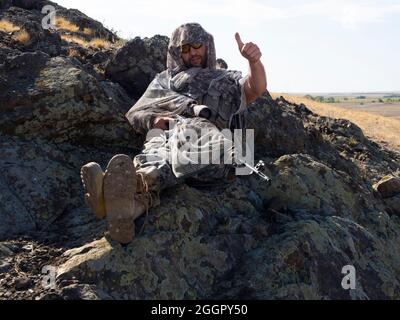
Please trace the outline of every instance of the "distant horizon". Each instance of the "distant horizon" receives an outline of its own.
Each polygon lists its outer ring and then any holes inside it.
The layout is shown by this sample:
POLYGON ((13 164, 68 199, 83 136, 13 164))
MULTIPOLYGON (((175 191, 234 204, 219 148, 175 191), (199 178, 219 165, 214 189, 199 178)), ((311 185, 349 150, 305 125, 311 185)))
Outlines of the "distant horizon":
POLYGON ((400 90, 396 90, 394 91, 350 91, 342 92, 338 91, 324 92, 318 92, 314 91, 310 92, 295 92, 279 91, 275 91, 273 92, 279 93, 298 94, 308 94, 313 95, 311 94, 326 95, 337 95, 341 94, 345 95, 364 94, 370 94, 368 95, 375 94, 400 94, 400 90))
POLYGON ((157 34, 170 36, 175 28, 184 22, 198 22, 214 36, 217 57, 225 60, 231 70, 242 71, 243 75, 247 74, 248 62, 240 55, 234 36, 235 32, 239 32, 244 42, 252 42, 258 45, 263 54, 262 61, 266 68, 269 92, 280 92, 351 93, 358 92, 398 92, 400 84, 400 63, 398 57, 400 50, 399 34, 400 26, 400 0, 283 0, 279 1, 245 0, 204 0, 200 2, 196 0, 171 0, 167 3, 160 0, 147 1, 107 0, 54 0, 59 4, 67 8, 75 8, 117 32, 124 39, 151 37, 157 34))

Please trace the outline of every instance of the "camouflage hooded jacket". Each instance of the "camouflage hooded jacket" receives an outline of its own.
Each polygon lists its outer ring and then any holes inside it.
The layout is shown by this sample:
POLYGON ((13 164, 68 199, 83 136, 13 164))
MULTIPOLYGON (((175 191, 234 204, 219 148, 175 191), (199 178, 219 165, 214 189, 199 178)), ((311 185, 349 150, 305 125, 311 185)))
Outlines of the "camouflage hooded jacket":
POLYGON ((242 86, 243 80, 241 72, 216 69, 216 54, 213 36, 207 32, 198 23, 189 23, 180 26, 172 34, 168 48, 167 61, 167 69, 156 76, 143 95, 127 113, 126 117, 135 130, 144 134, 151 129, 154 118, 158 116, 170 116, 179 115, 189 117, 193 116, 191 105, 202 104, 208 106, 212 112, 211 121, 219 128, 232 128, 232 122, 239 122, 234 116, 242 113, 246 105, 242 86), (206 57, 206 68, 187 68, 181 56, 181 45, 199 41, 207 46, 206 57))

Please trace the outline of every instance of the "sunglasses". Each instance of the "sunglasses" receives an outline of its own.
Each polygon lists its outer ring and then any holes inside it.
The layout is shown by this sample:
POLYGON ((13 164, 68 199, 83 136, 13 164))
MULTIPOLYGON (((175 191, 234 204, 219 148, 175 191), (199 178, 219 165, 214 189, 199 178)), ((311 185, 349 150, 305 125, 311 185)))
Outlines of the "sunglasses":
POLYGON ((201 42, 193 42, 195 43, 186 44, 181 46, 181 52, 184 53, 184 54, 189 52, 191 47, 195 49, 198 49, 202 47, 203 45, 203 43, 201 42))

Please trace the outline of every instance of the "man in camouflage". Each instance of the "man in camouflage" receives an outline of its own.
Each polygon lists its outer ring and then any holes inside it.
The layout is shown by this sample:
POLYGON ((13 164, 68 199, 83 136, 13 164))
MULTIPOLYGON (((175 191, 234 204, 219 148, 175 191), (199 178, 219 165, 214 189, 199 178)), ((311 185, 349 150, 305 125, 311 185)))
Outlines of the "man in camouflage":
MULTIPOLYGON (((185 130, 191 130, 197 134, 197 139, 191 144, 197 147, 190 150, 189 155, 196 157, 204 152, 209 153, 225 142, 225 137, 220 131, 226 128, 230 130, 244 128, 243 112, 248 104, 252 102, 266 90, 266 76, 259 48, 253 43, 243 43, 237 32, 235 36, 240 53, 249 61, 249 74, 243 78, 240 72, 220 69, 216 69, 216 55, 213 37, 197 23, 188 23, 180 26, 172 34, 168 48, 167 61, 167 69, 156 76, 142 96, 126 115, 134 130, 147 136, 143 151, 132 160, 126 155, 116 155, 110 161, 104 174, 98 163, 92 162, 82 167, 81 174, 85 190, 85 198, 87 203, 98 218, 107 217, 109 231, 112 238, 121 243, 129 243, 134 235, 134 220, 154 206, 159 205, 159 192, 188 179, 200 181, 210 181, 226 177, 231 166, 223 163, 214 164, 193 162, 171 161, 171 157, 179 156, 188 158, 188 152, 181 152, 179 147, 186 142, 185 130)), ((220 159, 226 155, 222 150, 219 155, 220 159)))

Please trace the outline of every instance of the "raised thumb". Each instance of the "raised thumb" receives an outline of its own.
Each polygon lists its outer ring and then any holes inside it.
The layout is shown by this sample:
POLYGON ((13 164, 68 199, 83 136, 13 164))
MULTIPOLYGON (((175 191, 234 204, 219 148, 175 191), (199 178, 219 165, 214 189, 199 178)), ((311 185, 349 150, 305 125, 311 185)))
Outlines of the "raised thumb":
POLYGON ((235 38, 239 47, 240 51, 241 50, 244 44, 242 41, 240 36, 239 33, 236 32, 235 34, 235 38))

